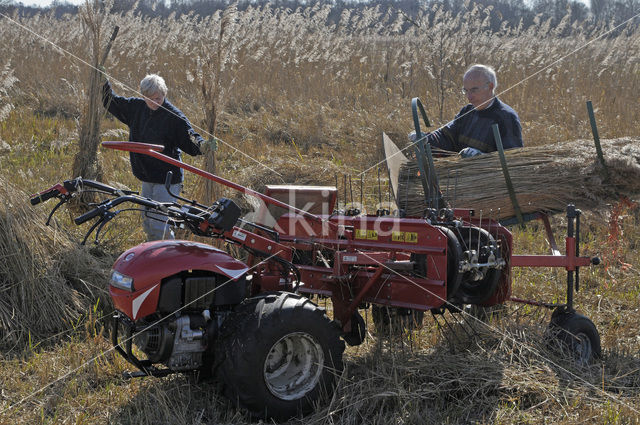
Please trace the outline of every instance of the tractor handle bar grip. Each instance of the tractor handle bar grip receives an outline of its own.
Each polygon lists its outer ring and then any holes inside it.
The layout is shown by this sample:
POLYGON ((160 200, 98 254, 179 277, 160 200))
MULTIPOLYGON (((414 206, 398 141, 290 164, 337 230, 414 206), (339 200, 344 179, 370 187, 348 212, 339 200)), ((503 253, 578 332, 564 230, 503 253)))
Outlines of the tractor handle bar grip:
POLYGON ((137 194, 137 192, 129 190, 119 189, 116 188, 97 181, 81 179, 80 181, 82 185, 90 187, 109 194, 116 195, 128 195, 137 194))
MULTIPOLYGON (((147 207, 160 210, 160 203, 134 195, 123 195, 106 202, 80 216, 75 218, 74 221, 77 226, 87 221, 104 213, 116 206, 127 201, 142 205, 147 207)), ((91 181, 98 184, 91 186, 95 188, 102 187, 109 188, 111 187, 95 182, 91 181)), ((110 189, 117 191, 114 187, 110 189)))
POLYGON ((52 198, 57 196, 60 192, 56 189, 51 189, 49 190, 44 192, 37 195, 34 195, 30 200, 31 205, 36 205, 42 202, 44 202, 52 198))
POLYGON ((115 188, 93 180, 87 180, 83 179, 80 181, 82 186, 87 186, 98 190, 104 192, 115 195, 119 194, 119 190, 115 188))
POLYGON ((107 210, 102 206, 100 206, 74 219, 75 224, 78 225, 82 224, 87 221, 90 220, 95 217, 102 214, 102 213, 107 210))
POLYGON ((80 187, 89 187, 108 194, 117 195, 124 193, 128 195, 136 192, 134 192, 127 190, 120 190, 115 188, 93 180, 86 180, 81 178, 77 178, 72 180, 67 180, 60 184, 57 184, 42 192, 31 197, 30 202, 33 205, 37 205, 61 194, 64 195, 78 191, 80 187))

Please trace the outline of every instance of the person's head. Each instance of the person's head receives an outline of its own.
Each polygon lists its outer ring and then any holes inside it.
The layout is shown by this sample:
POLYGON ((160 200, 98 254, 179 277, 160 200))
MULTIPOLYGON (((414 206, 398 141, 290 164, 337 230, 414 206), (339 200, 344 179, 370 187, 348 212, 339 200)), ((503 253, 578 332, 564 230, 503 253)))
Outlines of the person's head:
POLYGON ((162 104, 167 94, 167 87, 163 78, 156 74, 149 74, 144 77, 140 83, 140 91, 144 97, 146 105, 152 110, 157 110, 162 104))
POLYGON ((463 79, 463 92, 467 97, 468 101, 478 110, 484 109, 490 105, 494 95, 494 91, 497 86, 497 80, 495 72, 492 68, 484 65, 473 65, 465 72, 463 79))

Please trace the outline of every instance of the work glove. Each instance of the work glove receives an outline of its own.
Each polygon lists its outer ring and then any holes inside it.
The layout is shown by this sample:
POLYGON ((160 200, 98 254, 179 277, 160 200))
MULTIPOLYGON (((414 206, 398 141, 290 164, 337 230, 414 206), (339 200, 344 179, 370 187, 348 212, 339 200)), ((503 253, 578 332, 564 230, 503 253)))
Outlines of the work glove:
POLYGON ((218 147, 218 140, 220 140, 216 137, 214 136, 202 142, 202 147, 203 147, 205 151, 213 151, 213 152, 217 151, 218 147))
POLYGON ((99 72, 99 81, 101 85, 105 85, 103 84, 106 83, 107 79, 106 71, 103 65, 98 65, 97 68, 99 72))
POLYGON ((463 158, 468 158, 473 157, 484 154, 485 153, 477 149, 470 147, 468 147, 463 149, 459 152, 459 156, 463 158))

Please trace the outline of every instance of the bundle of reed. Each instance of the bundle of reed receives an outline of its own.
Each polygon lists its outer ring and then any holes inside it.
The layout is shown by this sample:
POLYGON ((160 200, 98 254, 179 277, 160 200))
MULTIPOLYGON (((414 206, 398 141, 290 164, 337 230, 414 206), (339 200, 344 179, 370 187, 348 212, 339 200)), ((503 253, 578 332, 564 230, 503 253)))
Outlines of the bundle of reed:
MULTIPOLYGON (((621 138, 601 141, 606 167, 602 166, 597 156, 594 142, 590 140, 578 140, 549 145, 510 150, 505 152, 508 169, 519 206, 523 214, 538 212, 562 212, 570 202, 582 209, 593 209, 618 200, 621 196, 632 197, 640 194, 640 138, 621 138)), ((434 159, 436 172, 443 195, 451 207, 475 209, 477 214, 481 211, 485 217, 505 219, 516 215, 504 177, 498 152, 470 158, 451 157, 434 159)), ((416 162, 410 160, 401 166, 397 199, 398 207, 406 210, 408 215, 420 216, 427 207, 416 162)))
POLYGON ((45 226, 48 208, 30 207, 27 194, 14 187, 0 175, 0 196, 3 200, 0 208, 0 294, 0 350, 6 352, 15 349, 19 351, 29 343, 35 344, 53 334, 66 330, 86 314, 98 299, 108 299, 104 283, 107 279, 112 257, 95 258, 88 248, 78 245, 67 232, 56 225, 45 226))

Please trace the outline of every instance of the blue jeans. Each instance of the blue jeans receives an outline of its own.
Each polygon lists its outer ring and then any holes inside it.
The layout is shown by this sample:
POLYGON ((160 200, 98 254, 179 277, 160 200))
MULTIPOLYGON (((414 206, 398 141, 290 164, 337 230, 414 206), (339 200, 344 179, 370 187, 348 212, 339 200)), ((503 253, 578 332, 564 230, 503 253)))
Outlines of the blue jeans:
MULTIPOLYGON (((150 212, 146 209, 142 212, 143 220, 143 228, 148 241, 167 239, 175 239, 173 231, 167 223, 167 217, 163 215, 150 212)), ((142 182, 141 196, 160 202, 174 202, 176 199, 168 193, 164 185, 155 183, 142 182)), ((179 196, 182 189, 182 183, 170 185, 171 192, 179 196)))

